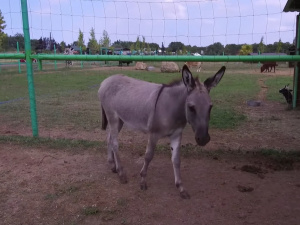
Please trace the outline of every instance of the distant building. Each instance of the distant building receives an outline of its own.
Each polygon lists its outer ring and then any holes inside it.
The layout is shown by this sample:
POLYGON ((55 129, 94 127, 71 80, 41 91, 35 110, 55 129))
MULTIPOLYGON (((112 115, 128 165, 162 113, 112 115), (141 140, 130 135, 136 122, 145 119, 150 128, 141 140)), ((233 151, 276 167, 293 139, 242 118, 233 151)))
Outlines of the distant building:
MULTIPOLYGON (((274 55, 288 55, 285 53, 261 53, 260 55, 271 56, 274 55)), ((255 56, 260 54, 256 53, 251 53, 248 55, 255 56)))

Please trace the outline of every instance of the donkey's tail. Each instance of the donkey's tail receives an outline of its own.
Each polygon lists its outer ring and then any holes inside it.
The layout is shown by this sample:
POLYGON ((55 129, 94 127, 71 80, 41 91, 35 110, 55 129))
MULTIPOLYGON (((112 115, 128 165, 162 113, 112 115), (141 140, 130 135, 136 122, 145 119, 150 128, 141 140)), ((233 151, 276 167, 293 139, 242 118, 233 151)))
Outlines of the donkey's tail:
POLYGON ((106 130, 108 122, 105 111, 104 111, 103 107, 101 107, 102 109, 102 130, 106 130))

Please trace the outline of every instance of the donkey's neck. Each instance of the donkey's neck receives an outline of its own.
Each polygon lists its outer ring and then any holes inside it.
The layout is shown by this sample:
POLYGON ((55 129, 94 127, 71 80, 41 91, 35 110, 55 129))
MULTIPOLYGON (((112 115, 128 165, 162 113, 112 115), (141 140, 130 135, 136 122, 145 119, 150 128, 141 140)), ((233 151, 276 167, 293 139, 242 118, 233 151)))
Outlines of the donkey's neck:
POLYGON ((170 86, 167 85, 162 88, 157 103, 155 111, 155 118, 153 122, 154 127, 161 126, 167 131, 173 130, 182 127, 186 126, 185 104, 187 96, 187 89, 183 83, 178 83, 178 84, 170 86))

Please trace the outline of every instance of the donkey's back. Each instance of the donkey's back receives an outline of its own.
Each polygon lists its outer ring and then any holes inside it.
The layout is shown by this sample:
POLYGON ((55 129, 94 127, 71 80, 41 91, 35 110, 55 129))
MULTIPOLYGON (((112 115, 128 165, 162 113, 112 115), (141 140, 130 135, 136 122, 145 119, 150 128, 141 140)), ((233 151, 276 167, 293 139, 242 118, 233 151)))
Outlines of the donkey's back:
POLYGON ((118 118, 123 122, 136 129, 140 130, 144 132, 148 132, 151 124, 151 120, 153 116, 155 104, 159 91, 162 85, 139 80, 125 76, 121 75, 113 75, 102 82, 98 92, 98 95, 101 102, 102 107, 102 111, 108 118, 108 120, 118 118))

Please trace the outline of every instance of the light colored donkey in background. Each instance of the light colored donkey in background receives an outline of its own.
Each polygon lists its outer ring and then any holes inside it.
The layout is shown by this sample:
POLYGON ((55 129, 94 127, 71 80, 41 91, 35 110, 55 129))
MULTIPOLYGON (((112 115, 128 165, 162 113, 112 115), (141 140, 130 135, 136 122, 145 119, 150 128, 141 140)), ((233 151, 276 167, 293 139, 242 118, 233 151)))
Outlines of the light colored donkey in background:
MULTIPOLYGON (((64 55, 74 55, 74 49, 72 48, 65 48, 64 53, 64 55)), ((73 65, 73 62, 69 60, 66 60, 66 66, 68 67, 73 65)))
POLYGON ((145 191, 147 188, 146 178, 148 166, 154 155, 154 151, 158 140, 163 137, 169 137, 171 142, 172 158, 176 186, 179 190, 182 198, 191 198, 183 186, 180 173, 180 149, 182 134, 184 128, 187 122, 192 126, 197 144, 204 146, 210 141, 210 137, 208 133, 210 114, 212 103, 209 94, 210 90, 218 84, 225 72, 226 67, 223 67, 213 76, 209 78, 203 83, 193 77, 188 67, 184 65, 182 71, 182 81, 174 82, 168 85, 157 84, 135 79, 121 75, 114 75, 106 79, 101 83, 98 94, 102 107, 102 129, 109 128, 107 140, 108 148, 108 161, 112 171, 118 173, 121 183, 126 183, 127 179, 126 174, 122 167, 118 152, 118 142, 117 137, 124 123, 138 130, 149 134, 149 137, 143 166, 140 173, 141 177, 140 188, 145 191))
POLYGON ((185 63, 189 68, 194 67, 198 68, 197 69, 197 72, 201 72, 201 70, 202 62, 187 62, 185 63))

